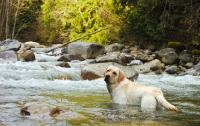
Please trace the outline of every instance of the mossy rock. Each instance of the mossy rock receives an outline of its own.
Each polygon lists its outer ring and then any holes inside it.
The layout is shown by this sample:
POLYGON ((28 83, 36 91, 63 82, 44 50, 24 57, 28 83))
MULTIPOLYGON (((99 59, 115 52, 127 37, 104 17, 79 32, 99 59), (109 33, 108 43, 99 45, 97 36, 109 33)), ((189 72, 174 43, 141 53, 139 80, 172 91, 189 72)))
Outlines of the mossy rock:
POLYGON ((168 48, 174 48, 175 49, 177 53, 181 52, 181 51, 186 49, 186 48, 182 43, 178 42, 168 42, 168 48))
POLYGON ((192 51, 192 55, 200 56, 200 50, 196 49, 193 49, 192 51))

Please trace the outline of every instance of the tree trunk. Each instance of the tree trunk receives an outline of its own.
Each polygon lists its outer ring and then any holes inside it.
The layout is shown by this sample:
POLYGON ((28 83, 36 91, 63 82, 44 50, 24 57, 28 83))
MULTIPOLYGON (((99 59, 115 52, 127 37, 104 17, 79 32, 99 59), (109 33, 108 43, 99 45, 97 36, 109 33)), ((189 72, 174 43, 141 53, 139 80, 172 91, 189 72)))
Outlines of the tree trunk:
POLYGON ((10 5, 9 7, 10 1, 8 0, 6 0, 6 30, 5 28, 6 36, 6 40, 8 38, 9 30, 9 17, 10 5))
POLYGON ((17 9, 15 15, 14 23, 13 28, 12 35, 12 39, 16 39, 14 37, 15 31, 15 29, 17 18, 19 8, 20 0, 18 0, 17 9))

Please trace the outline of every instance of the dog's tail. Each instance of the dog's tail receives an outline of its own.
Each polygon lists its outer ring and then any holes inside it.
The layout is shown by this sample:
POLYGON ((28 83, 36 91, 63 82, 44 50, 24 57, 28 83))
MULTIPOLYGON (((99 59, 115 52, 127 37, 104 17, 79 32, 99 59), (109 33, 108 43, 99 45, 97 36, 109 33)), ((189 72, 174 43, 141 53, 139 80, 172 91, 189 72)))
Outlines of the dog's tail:
POLYGON ((157 97, 156 98, 159 104, 161 104, 164 108, 174 111, 178 111, 178 110, 175 106, 171 104, 165 99, 163 95, 159 94, 155 96, 157 97))

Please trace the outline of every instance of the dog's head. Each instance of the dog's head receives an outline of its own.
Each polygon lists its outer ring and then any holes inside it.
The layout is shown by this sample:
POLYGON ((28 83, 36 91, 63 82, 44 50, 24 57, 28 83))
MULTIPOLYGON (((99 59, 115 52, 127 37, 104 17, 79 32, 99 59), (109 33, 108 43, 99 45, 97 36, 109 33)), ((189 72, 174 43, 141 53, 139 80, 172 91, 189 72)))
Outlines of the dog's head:
POLYGON ((108 84, 119 84, 125 77, 122 71, 118 68, 113 66, 110 66, 106 68, 104 72, 104 78, 105 76, 104 81, 108 84))

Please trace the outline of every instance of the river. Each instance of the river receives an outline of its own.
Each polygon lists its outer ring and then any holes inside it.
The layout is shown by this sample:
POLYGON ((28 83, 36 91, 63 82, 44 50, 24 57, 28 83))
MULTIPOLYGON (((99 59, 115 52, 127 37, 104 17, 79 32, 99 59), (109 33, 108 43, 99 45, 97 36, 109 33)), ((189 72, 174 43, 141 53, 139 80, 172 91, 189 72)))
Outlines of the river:
POLYGON ((111 103, 110 98, 107 92, 106 85, 103 78, 90 81, 86 80, 81 80, 80 76, 80 65, 88 62, 87 61, 79 62, 78 61, 69 63, 72 68, 65 68, 56 66, 57 60, 60 57, 49 56, 41 54, 36 54, 36 61, 32 62, 7 62, 3 60, 0 60, 0 125, 7 126, 68 126, 81 125, 86 126, 90 125, 135 126, 169 126, 167 125, 176 126, 195 126, 200 124, 200 77, 188 75, 186 76, 173 76, 165 74, 161 75, 150 75, 140 74, 137 82, 146 85, 150 85, 158 87, 163 91, 164 95, 169 102, 176 106, 179 110, 178 112, 174 112, 162 109, 151 112, 147 111, 143 111, 137 106, 128 106, 113 104, 111 103), (45 103, 51 105, 58 106, 69 110, 75 113, 79 113, 86 118, 61 119, 61 120, 53 118, 41 119, 32 119, 27 116, 25 117, 20 115, 20 110, 26 103, 30 103, 32 102, 45 103), (54 78, 55 74, 66 73, 71 75, 74 80, 59 80, 54 78))

